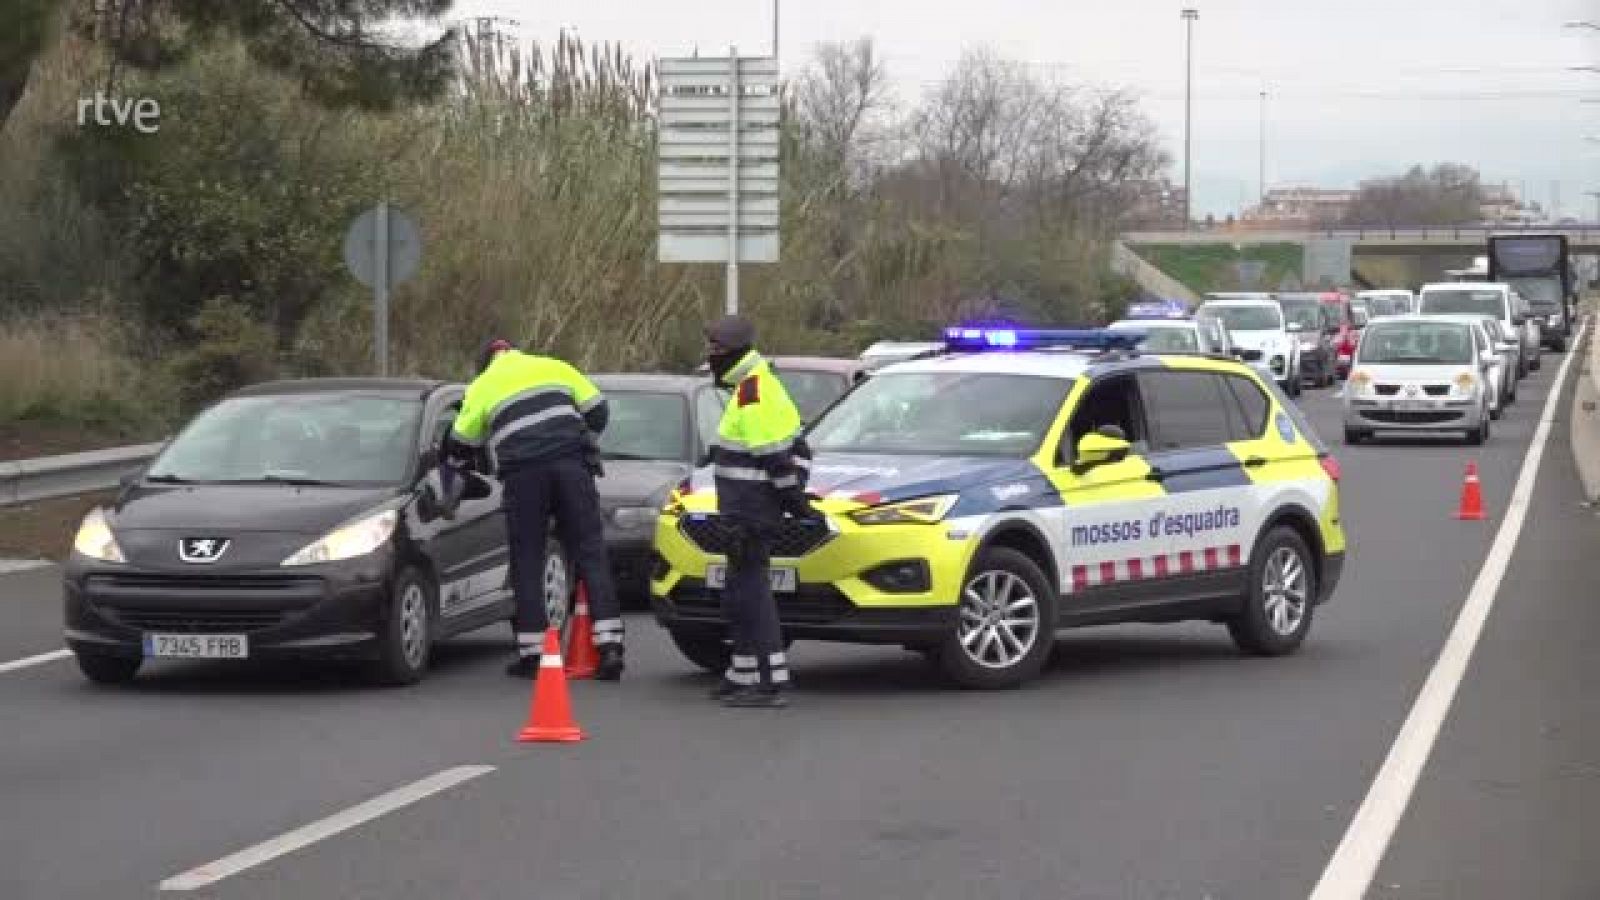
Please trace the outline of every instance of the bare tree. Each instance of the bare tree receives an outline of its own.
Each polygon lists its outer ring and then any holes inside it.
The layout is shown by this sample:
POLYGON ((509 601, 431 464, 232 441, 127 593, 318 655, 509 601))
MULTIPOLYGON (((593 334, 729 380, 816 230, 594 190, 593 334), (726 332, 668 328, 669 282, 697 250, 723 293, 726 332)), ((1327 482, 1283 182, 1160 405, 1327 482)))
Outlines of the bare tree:
POLYGON ((888 72, 870 37, 847 43, 830 42, 817 45, 814 60, 801 75, 795 88, 795 109, 803 129, 823 157, 852 179, 861 179, 871 171, 888 136, 887 118, 892 102, 888 72))

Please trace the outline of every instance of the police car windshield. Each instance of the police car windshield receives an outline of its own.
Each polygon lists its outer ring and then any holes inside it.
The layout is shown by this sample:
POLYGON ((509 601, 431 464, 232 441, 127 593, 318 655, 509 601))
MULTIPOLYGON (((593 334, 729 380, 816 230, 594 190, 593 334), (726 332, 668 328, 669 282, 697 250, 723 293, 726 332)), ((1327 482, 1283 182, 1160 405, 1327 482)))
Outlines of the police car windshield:
POLYGON ((847 377, 841 373, 815 370, 798 370, 775 366, 774 371, 799 410, 803 418, 809 421, 815 418, 841 395, 845 392, 849 385, 847 377))
POLYGON ((1262 305, 1260 306, 1214 306, 1209 309, 1209 313, 1222 321, 1230 331, 1265 331, 1278 330, 1283 326, 1280 311, 1275 307, 1262 305))
POLYGON ((1368 329, 1361 342, 1358 357, 1360 362, 1370 364, 1407 364, 1432 365, 1469 364, 1472 359, 1473 338, 1468 325, 1455 323, 1400 322, 1394 323, 1375 323, 1368 329))
POLYGON ((1503 295, 1496 291, 1472 290, 1451 290, 1432 290, 1424 293, 1421 300, 1421 312, 1431 314, 1485 314, 1500 317, 1503 305, 1503 295))
POLYGON ((809 440, 815 451, 870 454, 1026 457, 1036 451, 1071 387, 1071 380, 1025 375, 953 372, 885 372, 868 381, 827 413, 812 430, 809 440))
POLYGON ((230 398, 211 408, 193 420, 153 463, 147 475, 154 480, 200 482, 389 485, 404 482, 419 456, 418 432, 422 406, 420 399, 380 394, 312 393, 230 398))
POLYGON ((617 460, 657 460, 678 461, 687 460, 691 454, 690 439, 689 407, 685 397, 677 393, 610 389, 605 392, 609 414, 607 426, 600 439, 601 458, 617 460))

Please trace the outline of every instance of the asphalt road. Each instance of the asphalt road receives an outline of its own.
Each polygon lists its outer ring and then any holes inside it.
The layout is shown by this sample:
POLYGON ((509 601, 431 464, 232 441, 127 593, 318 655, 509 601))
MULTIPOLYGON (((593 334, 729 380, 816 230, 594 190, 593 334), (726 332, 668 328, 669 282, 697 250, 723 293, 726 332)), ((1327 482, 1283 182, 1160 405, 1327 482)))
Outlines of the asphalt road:
MULTIPOLYGON (((1340 455, 1351 552, 1344 580, 1301 655, 1272 661, 1239 657, 1220 626, 1132 627, 1076 632, 1062 638, 1046 678, 1016 693, 965 693, 941 689, 918 658, 898 650, 797 644, 790 653, 799 693, 786 711, 725 711, 704 698, 710 681, 680 660, 650 619, 630 619, 631 669, 623 684, 574 684, 574 708, 590 739, 574 746, 516 745, 529 690, 500 674, 506 636, 488 633, 447 648, 433 677, 413 690, 369 690, 346 671, 165 664, 125 691, 91 688, 65 659, 0 674, 0 896, 12 900, 157 896, 160 882, 458 766, 494 769, 287 854, 275 856, 195 893, 216 898, 628 898, 1005 897, 1137 900, 1305 897, 1324 869, 1439 651, 1498 525, 1560 357, 1550 355, 1484 448, 1426 441, 1342 448, 1332 392, 1308 392, 1302 403, 1340 455), (1453 519, 1466 461, 1478 462, 1490 522, 1453 519)), ((1593 594, 1600 521, 1579 508, 1563 424, 1557 424, 1504 591, 1458 701, 1374 889, 1373 897, 1596 897, 1600 879, 1582 864, 1583 836, 1596 834, 1600 778, 1588 636, 1597 622, 1593 594)), ((60 648, 54 573, 0 576, 0 663, 60 648)))

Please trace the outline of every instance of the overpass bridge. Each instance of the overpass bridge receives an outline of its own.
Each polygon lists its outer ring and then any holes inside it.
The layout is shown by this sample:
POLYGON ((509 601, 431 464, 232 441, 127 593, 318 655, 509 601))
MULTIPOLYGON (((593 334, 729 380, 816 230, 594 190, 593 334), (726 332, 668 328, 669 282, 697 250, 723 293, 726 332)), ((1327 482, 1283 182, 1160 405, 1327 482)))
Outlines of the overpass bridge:
POLYGON ((1487 237, 1495 235, 1538 234, 1564 234, 1568 237, 1570 252, 1574 254, 1600 253, 1600 228, 1571 229, 1555 228, 1463 228, 1449 229, 1399 229, 1268 231, 1153 231, 1124 233, 1120 240, 1129 245, 1213 245, 1246 246, 1268 244, 1301 244, 1320 239, 1338 239, 1351 241, 1352 254, 1408 256, 1436 253, 1482 254, 1486 251, 1487 237))

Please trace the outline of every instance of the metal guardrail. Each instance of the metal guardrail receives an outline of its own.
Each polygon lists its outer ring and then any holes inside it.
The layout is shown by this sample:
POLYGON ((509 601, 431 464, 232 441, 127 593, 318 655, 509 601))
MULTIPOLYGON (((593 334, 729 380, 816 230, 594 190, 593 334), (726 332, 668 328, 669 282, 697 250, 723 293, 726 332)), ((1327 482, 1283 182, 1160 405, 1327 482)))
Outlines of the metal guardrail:
POLYGON ((1357 241, 1428 242, 1443 243, 1486 240, 1489 236, 1531 234, 1561 234, 1578 243, 1586 244, 1600 240, 1600 228, 1546 228, 1513 226, 1498 227, 1464 226, 1452 228, 1281 229, 1245 230, 1236 231, 1198 228, 1190 231, 1135 231, 1122 234, 1121 239, 1131 244, 1236 242, 1246 243, 1296 242, 1312 239, 1342 238, 1357 241))
POLYGON ((72 454, 0 463, 0 507, 70 496, 115 488, 123 476, 138 471, 151 460, 162 447, 161 442, 72 454))

